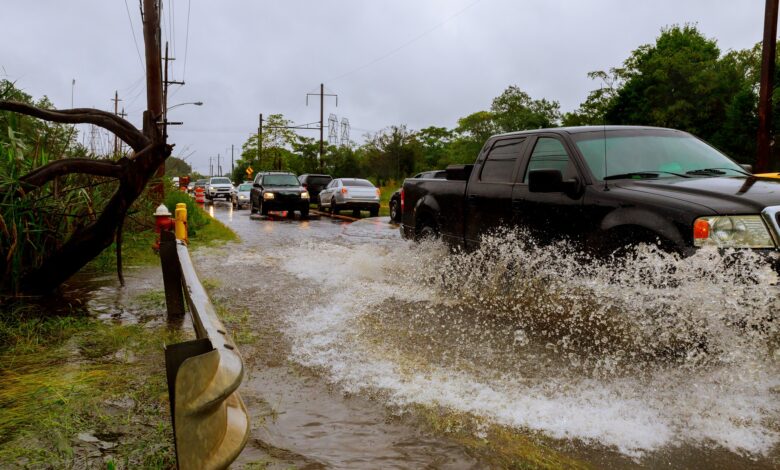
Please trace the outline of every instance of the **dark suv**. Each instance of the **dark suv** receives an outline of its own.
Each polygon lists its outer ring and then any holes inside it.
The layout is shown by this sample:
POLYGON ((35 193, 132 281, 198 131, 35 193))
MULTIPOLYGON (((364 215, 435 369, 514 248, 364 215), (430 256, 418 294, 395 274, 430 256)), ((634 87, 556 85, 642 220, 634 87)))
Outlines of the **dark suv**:
POLYGON ((333 179, 330 175, 318 174, 304 174, 297 177, 302 186, 309 192, 311 201, 319 201, 319 194, 333 179))
POLYGON ((297 210, 301 212, 301 217, 306 218, 309 214, 309 204, 310 196, 306 189, 302 187, 294 174, 283 172, 261 172, 255 178, 250 195, 250 205, 251 213, 259 212, 265 216, 270 211, 287 211, 291 213, 297 210))

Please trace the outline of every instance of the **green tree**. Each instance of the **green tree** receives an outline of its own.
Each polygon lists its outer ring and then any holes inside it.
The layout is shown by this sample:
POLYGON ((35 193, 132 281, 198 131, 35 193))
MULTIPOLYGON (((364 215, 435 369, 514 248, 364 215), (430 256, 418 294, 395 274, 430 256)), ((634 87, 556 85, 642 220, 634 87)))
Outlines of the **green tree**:
POLYGON ((499 132, 510 132, 528 129, 548 128, 557 126, 561 118, 560 107, 558 101, 549 101, 545 99, 534 100, 517 86, 511 85, 504 92, 493 100, 491 107, 492 119, 499 132))
POLYGON ((744 90, 745 78, 738 75, 736 70, 720 60, 720 52, 715 40, 706 38, 693 25, 666 27, 653 45, 644 45, 635 50, 625 62, 620 74, 624 82, 606 115, 608 122, 618 124, 642 124, 676 128, 690 132, 706 139, 715 135, 722 123, 728 107, 738 93, 744 90))
POLYGON ((442 163, 448 161, 451 149, 451 145, 455 136, 455 132, 443 127, 430 126, 417 132, 415 136, 420 145, 422 155, 414 171, 417 172, 435 169, 438 169, 442 163))
POLYGON ((588 72, 588 77, 594 80, 600 80, 602 84, 599 88, 591 91, 584 102, 580 106, 577 110, 563 114, 562 125, 568 126, 600 125, 606 123, 606 114, 613 105, 616 98, 618 89, 622 83, 620 76, 622 69, 617 69, 613 68, 609 72, 601 71, 588 72))
POLYGON ((169 177, 190 175, 192 171, 191 165, 185 161, 176 157, 171 156, 166 160, 165 167, 165 176, 169 177))

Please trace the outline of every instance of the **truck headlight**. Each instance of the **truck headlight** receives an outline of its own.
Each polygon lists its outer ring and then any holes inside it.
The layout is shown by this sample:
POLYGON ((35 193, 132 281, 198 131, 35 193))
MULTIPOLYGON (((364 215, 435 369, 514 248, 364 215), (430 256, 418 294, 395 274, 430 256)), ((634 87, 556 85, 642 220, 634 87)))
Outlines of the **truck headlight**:
POLYGON ((267 192, 263 194, 263 199, 266 200, 270 200, 274 199, 275 195, 273 194, 275 193, 267 192))
POLYGON ((301 194, 301 199, 309 199, 310 197, 308 191, 303 191, 301 194))
POLYGON ((774 243, 767 227, 760 215, 741 215, 739 216, 714 216, 698 218, 694 223, 693 234, 694 246, 698 247, 707 246, 738 248, 775 248, 774 243))

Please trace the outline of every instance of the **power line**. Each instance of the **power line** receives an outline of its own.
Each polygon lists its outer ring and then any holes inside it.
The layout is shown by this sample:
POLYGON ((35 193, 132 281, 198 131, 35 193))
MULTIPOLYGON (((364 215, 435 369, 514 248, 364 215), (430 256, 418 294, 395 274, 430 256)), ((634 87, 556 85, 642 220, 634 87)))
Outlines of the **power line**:
POLYGON ((125 0, 125 4, 128 17, 130 24, 131 32, 134 40, 135 46, 141 67, 144 68, 144 64, 140 52, 134 27, 127 2, 127 0, 125 0))
POLYGON ((183 70, 182 81, 185 81, 186 75, 187 58, 188 46, 189 28, 190 22, 191 0, 188 0, 187 18, 187 22, 185 38, 185 52, 183 70))
POLYGON ((340 79, 369 67, 391 56, 440 28, 450 21, 459 16, 482 1, 483 0, 475 0, 475 1, 446 18, 442 21, 429 29, 416 36, 399 46, 373 60, 347 72, 324 81, 325 83, 332 82, 340 79))

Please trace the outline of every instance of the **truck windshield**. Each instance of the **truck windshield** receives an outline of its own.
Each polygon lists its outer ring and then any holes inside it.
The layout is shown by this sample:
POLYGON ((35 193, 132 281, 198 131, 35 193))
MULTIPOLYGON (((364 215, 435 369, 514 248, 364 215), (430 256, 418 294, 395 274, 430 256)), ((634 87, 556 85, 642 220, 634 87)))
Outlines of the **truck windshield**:
POLYGON ((612 130, 588 132, 573 134, 572 137, 596 179, 643 178, 673 178, 687 176, 732 176, 747 173, 739 165, 717 150, 700 140, 686 133, 670 130, 612 130))
POLYGON ((212 178, 211 180, 211 184, 231 184, 231 181, 227 178, 212 178))

